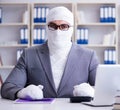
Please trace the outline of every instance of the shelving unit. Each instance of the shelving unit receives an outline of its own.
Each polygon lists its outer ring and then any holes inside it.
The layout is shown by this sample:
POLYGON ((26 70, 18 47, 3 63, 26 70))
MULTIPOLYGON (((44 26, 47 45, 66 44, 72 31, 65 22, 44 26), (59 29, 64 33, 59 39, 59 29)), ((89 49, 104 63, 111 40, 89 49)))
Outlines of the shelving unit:
POLYGON ((30 46, 30 4, 26 3, 0 3, 0 7, 2 10, 2 22, 0 24, 0 36, 1 34, 0 43, 0 54, 2 62, 2 66, 0 66, 0 70, 7 69, 12 69, 17 62, 17 50, 19 49, 23 49, 30 46), (20 30, 23 28, 27 28, 28 32, 27 30, 28 43, 26 44, 21 44, 21 39, 20 30))
MULTIPOLYGON (((75 21, 74 32, 72 37, 72 41, 76 43, 77 43, 78 38, 78 34, 77 29, 80 28, 84 29, 88 29, 88 43, 84 44, 78 44, 81 45, 81 46, 95 50, 97 54, 101 64, 104 64, 104 54, 105 50, 115 50, 116 52, 115 58, 116 64, 120 64, 120 48, 119 50, 120 44, 120 36, 119 38, 120 32, 120 24, 119 20, 120 20, 118 4, 116 3, 85 3, 81 2, 77 3, 57 3, 59 2, 54 3, 50 3, 46 2, 48 3, 31 3, 33 4, 25 3, 0 3, 0 7, 2 10, 2 23, 0 23, 0 36, 1 34, 0 41, 0 57, 1 55, 3 65, 1 66, 0 67, 0 75, 1 73, 4 78, 4 73, 6 73, 5 78, 8 75, 17 62, 17 50, 32 46, 39 45, 42 43, 40 42, 34 45, 34 40, 35 36, 34 29, 45 29, 46 27, 46 22, 34 22, 35 14, 36 16, 35 9, 36 8, 40 8, 40 10, 43 14, 43 10, 48 9, 46 12, 50 9, 57 6, 64 6, 71 10, 73 13, 75 17, 75 21), (100 8, 103 7, 107 7, 115 7, 115 11, 116 21, 114 22, 100 22, 100 8), (115 33, 115 43, 111 44, 112 45, 104 44, 103 46, 103 40, 105 39, 105 35, 109 34, 114 31, 115 33), (27 34, 28 32, 28 43, 26 44, 21 44, 20 30, 23 28, 27 28, 28 29, 27 34)), ((39 38, 44 38, 46 41, 46 35, 44 30, 44 36, 40 36, 41 34, 39 33, 39 38)), ((44 19, 46 15, 46 13, 45 12, 44 15, 44 19)), ((42 13, 39 17, 43 17, 42 13)))
POLYGON ((116 52, 116 64, 118 64, 118 21, 117 8, 117 4, 115 3, 76 3, 75 7, 75 11, 76 17, 75 15, 76 20, 75 25, 75 42, 78 43, 80 42, 77 42, 78 38, 79 31, 76 30, 79 29, 88 29, 87 38, 88 36, 88 43, 86 44, 79 44, 85 47, 90 48, 96 51, 99 58, 101 64, 104 64, 104 51, 107 49, 113 50, 113 48, 116 52), (116 22, 100 22, 100 8, 103 7, 115 7, 116 22), (105 35, 107 35, 114 31, 116 33, 115 38, 115 44, 111 44, 109 45, 105 43, 103 45, 103 40, 105 39, 105 35))
MULTIPOLYGON (((37 45, 35 44, 34 43, 34 39, 36 38, 35 35, 36 32, 34 32, 34 29, 45 29, 46 27, 46 22, 36 22, 38 23, 34 22, 35 14, 36 16, 35 12, 35 8, 44 8, 42 9, 47 8, 49 12, 49 8, 50 9, 57 6, 64 6, 68 8, 69 9, 74 13, 74 8, 73 3, 34 3, 32 6, 32 11, 31 24, 32 22, 31 31, 31 46, 37 45)), ((44 37, 45 41, 47 38, 46 37, 46 33, 44 36, 45 38, 44 37)), ((44 14, 45 16, 46 18, 46 14, 44 14)), ((41 15, 42 17, 44 16, 42 15, 41 15)), ((74 39, 73 37, 72 41, 74 39)), ((40 17, 39 14, 38 16, 40 17)))

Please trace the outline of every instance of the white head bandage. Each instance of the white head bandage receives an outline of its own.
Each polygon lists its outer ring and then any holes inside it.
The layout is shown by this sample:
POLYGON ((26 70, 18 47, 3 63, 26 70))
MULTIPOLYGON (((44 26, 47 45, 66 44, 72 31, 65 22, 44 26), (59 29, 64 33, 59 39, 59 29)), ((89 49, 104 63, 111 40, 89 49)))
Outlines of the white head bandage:
POLYGON ((57 20, 62 20, 67 22, 71 25, 75 24, 74 23, 73 13, 65 7, 61 6, 60 7, 56 7, 51 9, 48 14, 47 17, 47 24, 52 21, 57 20))

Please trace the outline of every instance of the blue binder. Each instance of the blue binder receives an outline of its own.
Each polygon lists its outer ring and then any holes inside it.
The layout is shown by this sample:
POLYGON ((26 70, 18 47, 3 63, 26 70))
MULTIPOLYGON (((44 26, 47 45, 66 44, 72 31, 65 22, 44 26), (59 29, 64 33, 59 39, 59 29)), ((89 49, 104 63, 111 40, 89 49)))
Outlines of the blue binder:
POLYGON ((34 23, 38 23, 39 22, 38 15, 38 7, 35 7, 34 10, 34 23))
POLYGON ((0 23, 2 23, 2 8, 0 6, 0 23))

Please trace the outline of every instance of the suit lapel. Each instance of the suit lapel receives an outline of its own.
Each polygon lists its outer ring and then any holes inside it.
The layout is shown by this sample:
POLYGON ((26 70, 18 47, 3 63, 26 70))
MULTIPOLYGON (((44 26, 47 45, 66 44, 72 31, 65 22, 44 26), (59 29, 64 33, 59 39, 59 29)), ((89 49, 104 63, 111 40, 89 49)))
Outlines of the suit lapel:
POLYGON ((59 93, 63 90, 62 89, 70 78, 71 76, 72 78, 72 74, 73 74, 77 71, 76 67, 77 61, 78 63, 78 58, 80 61, 80 57, 82 54, 82 52, 79 54, 79 59, 77 54, 77 49, 75 45, 73 45, 70 51, 66 64, 64 71, 63 76, 60 83, 58 91, 58 94, 61 94, 59 93))
POLYGON ((45 71, 47 77, 49 81, 55 92, 57 92, 55 90, 55 86, 52 74, 51 65, 50 61, 49 52, 47 44, 44 44, 42 47, 42 49, 38 49, 38 54, 43 67, 45 71))

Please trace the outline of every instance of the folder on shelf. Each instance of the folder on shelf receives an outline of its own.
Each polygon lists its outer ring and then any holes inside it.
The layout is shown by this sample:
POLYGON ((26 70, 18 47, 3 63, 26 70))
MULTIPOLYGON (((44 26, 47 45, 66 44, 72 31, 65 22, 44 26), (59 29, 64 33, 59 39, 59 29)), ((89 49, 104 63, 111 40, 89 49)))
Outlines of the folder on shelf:
POLYGON ((35 28, 34 31, 33 43, 36 44, 41 44, 45 42, 46 32, 45 28, 35 28))
POLYGON ((46 18, 49 12, 50 8, 48 7, 46 7, 45 10, 45 21, 46 23, 46 18))
POLYGON ((34 23, 45 23, 46 21, 46 17, 49 11, 49 7, 35 7, 34 10, 34 23))
POLYGON ((105 21, 104 8, 105 7, 100 7, 100 22, 104 22, 105 21))
POLYGON ((41 28, 39 28, 38 30, 37 28, 37 32, 38 36, 37 34, 37 40, 38 40, 37 44, 41 44, 41 28))
POLYGON ((28 29, 26 28, 24 28, 25 33, 24 40, 24 44, 28 44, 28 29))
POLYGON ((88 29, 86 27, 84 30, 84 44, 88 44, 88 29))
POLYGON ((80 44, 84 44, 84 29, 82 27, 80 30, 80 44))
POLYGON ((42 43, 44 43, 46 38, 46 29, 44 28, 42 28, 42 34, 41 35, 42 43))
POLYGON ((88 28, 78 28, 77 31, 77 43, 80 44, 88 44, 88 28))
POLYGON ((110 5, 108 8, 108 22, 113 22, 112 11, 112 7, 110 5))
POLYGON ((41 7, 38 7, 37 16, 38 14, 38 22, 41 22, 42 20, 41 15, 42 17, 42 12, 41 7))
POLYGON ((116 51, 114 50, 112 50, 112 64, 116 64, 116 51))
POLYGON ((34 10, 34 23, 37 23, 39 21, 38 18, 38 7, 35 7, 34 10))
POLYGON ((116 11, 115 13, 115 7, 113 6, 102 6, 104 7, 100 7, 100 22, 105 22, 109 23, 117 21, 116 20, 116 13, 115 15, 116 11))
POLYGON ((113 49, 106 49, 104 52, 104 64, 116 64, 116 51, 113 49))
POLYGON ((0 56, 0 66, 2 66, 3 65, 1 55, 0 56))
POLYGON ((23 17, 23 22, 24 24, 28 24, 29 20, 29 15, 28 10, 24 12, 23 17))
POLYGON ((82 23, 80 24, 85 23, 85 15, 84 11, 77 11, 76 14, 77 21, 78 25, 80 23, 82 23))
POLYGON ((108 7, 106 5, 104 8, 104 22, 108 22, 108 7))
POLYGON ((0 76, 0 87, 1 89, 1 85, 3 84, 3 81, 1 75, 0 76))
POLYGON ((37 44, 37 29, 34 29, 33 42, 35 44, 37 44))
POLYGON ((21 37, 20 42, 22 44, 28 44, 28 29, 26 28, 21 28, 20 33, 20 39, 21 37))
POLYGON ((22 29, 24 28, 20 29, 20 40, 21 42, 19 43, 23 44, 24 42, 24 29, 22 29))
POLYGON ((0 23, 2 23, 2 8, 0 6, 0 23))
POLYGON ((112 7, 112 22, 116 22, 116 8, 114 7, 112 7))
POLYGON ((43 7, 41 8, 42 12, 42 17, 41 15, 42 21, 40 22, 46 22, 45 9, 45 7, 43 7))
POLYGON ((104 36, 103 41, 103 45, 110 45, 110 46, 115 44, 115 42, 116 32, 114 31, 109 34, 105 35, 104 36))

